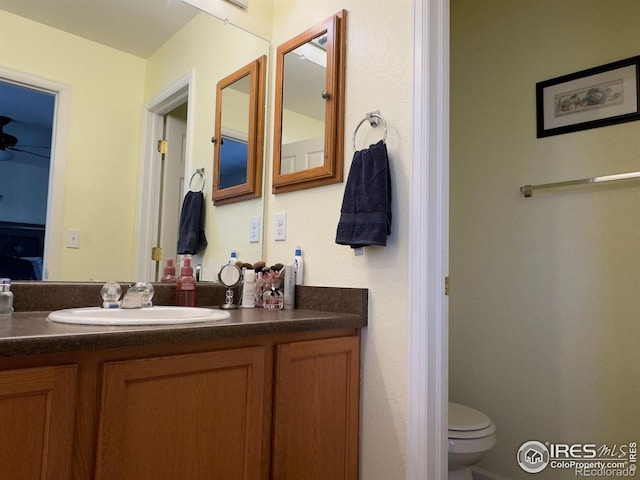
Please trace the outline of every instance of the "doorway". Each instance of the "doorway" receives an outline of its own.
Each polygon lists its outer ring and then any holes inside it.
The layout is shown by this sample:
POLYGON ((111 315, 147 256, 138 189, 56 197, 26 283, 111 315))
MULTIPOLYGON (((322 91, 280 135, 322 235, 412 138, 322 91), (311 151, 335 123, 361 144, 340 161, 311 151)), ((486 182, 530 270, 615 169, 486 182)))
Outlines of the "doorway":
MULTIPOLYGON (((186 143, 188 108, 186 101, 164 116, 164 131, 163 138, 166 142, 165 153, 162 154, 161 181, 160 196, 158 216, 158 233, 157 246, 162 249, 162 258, 177 258, 177 249, 180 209, 184 195, 184 190, 186 163, 186 143)), ((157 261, 154 281, 159 281, 162 275, 161 262, 157 261)))
POLYGON ((179 214, 185 189, 185 181, 190 163, 191 113, 189 106, 190 91, 193 81, 193 74, 189 73, 159 93, 144 105, 142 150, 139 171, 137 215, 136 216, 135 278, 139 281, 155 281, 160 279, 161 258, 176 257, 179 214), (168 139, 167 154, 162 153, 158 141, 168 139))
POLYGON ((1 79, 0 84, 0 277, 7 277, 13 280, 41 280, 46 277, 44 261, 49 201, 49 188, 52 170, 51 154, 56 100, 56 94, 34 86, 1 79))
POLYGON ((409 360, 406 479, 426 480, 447 478, 448 460, 448 305, 445 279, 448 275, 449 173, 449 0, 414 0, 414 33, 413 144, 410 198, 410 218, 417 219, 409 234, 409 252, 412 260, 409 265, 409 360))

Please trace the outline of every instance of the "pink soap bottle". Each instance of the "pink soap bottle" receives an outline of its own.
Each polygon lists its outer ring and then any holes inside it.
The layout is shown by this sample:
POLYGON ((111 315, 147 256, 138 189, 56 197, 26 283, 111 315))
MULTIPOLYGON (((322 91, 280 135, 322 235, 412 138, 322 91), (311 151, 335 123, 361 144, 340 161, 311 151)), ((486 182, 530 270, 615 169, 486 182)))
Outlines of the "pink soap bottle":
POLYGON ((177 283, 177 278, 175 274, 176 272, 173 258, 165 258, 165 265, 164 269, 163 274, 160 281, 163 283, 177 283))
POLYGON ((185 257, 183 263, 177 285, 177 306, 194 307, 196 304, 196 281, 193 275, 193 269, 191 265, 191 257, 185 257))

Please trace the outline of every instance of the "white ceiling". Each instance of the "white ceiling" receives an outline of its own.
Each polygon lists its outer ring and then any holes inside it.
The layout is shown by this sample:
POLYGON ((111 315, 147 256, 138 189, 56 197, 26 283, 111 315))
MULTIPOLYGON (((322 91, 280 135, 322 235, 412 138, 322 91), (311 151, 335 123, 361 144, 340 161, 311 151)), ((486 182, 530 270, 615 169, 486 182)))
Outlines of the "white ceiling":
POLYGON ((0 9, 4 10, 117 49, 143 58, 147 58, 199 12, 200 10, 179 0, 0 0, 0 9))
MULTIPOLYGON (((179 0, 0 0, 1 9, 146 59, 201 10, 179 0)), ((18 137, 18 147, 40 154, 49 155, 49 150, 38 147, 51 144, 51 112, 43 108, 39 98, 43 95, 28 89, 0 82, 0 114, 13 119, 4 129, 5 133, 18 137)), ((48 168, 48 160, 38 156, 12 151, 15 161, 48 168)))

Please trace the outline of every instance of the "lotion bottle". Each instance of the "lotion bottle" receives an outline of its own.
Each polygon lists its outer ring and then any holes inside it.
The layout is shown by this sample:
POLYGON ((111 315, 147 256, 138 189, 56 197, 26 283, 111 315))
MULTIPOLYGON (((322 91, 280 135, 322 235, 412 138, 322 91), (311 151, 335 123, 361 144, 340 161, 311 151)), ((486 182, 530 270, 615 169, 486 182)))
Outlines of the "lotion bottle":
POLYGON ((243 281, 242 300, 241 304, 243 308, 255 308, 255 296, 256 288, 255 277, 256 275, 254 269, 244 269, 243 277, 243 281))
POLYGON ((196 303, 196 282, 193 276, 193 268, 191 265, 191 257, 184 257, 183 264, 177 284, 177 306, 195 307, 196 303))
POLYGON ((301 249, 298 245, 295 250, 294 262, 295 278, 295 285, 303 285, 303 261, 301 249))

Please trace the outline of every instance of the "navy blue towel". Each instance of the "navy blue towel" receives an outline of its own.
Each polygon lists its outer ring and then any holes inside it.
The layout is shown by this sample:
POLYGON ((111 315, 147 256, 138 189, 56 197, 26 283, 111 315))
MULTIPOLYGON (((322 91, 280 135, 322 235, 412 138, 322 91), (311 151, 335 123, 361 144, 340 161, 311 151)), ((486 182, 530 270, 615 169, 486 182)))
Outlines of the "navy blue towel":
POLYGON ((202 192, 198 192, 188 191, 183 202, 180 219, 177 252, 179 254, 196 254, 208 245, 203 228, 204 218, 204 196, 202 192))
POLYGON ((344 193, 340 219, 338 224, 336 236, 336 243, 350 246, 354 248, 375 245, 386 246, 386 238, 391 232, 391 183, 386 145, 382 140, 366 149, 355 152, 349 173, 344 193))

